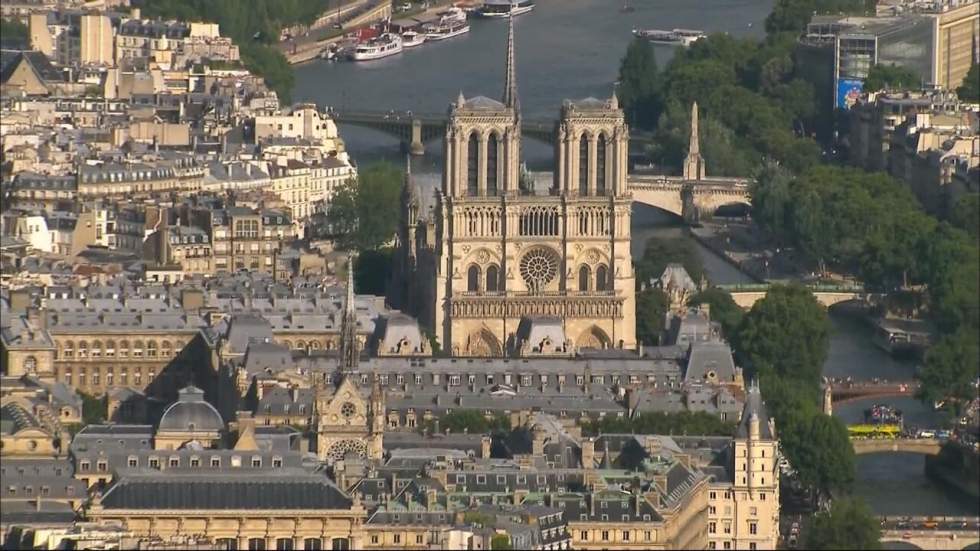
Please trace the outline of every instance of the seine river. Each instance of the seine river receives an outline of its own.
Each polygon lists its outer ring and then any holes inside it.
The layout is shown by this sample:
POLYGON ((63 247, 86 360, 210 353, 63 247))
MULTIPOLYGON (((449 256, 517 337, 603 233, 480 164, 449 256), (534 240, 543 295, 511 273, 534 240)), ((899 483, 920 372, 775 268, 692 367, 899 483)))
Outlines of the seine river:
MULTIPOLYGON (((693 28, 744 36, 761 36, 764 18, 772 8, 772 0, 630 0, 634 13, 620 13, 620 0, 538 0, 536 11, 516 19, 518 82, 523 114, 528 119, 556 118, 563 98, 608 97, 617 78, 618 64, 631 38, 632 28, 693 28)), ((411 110, 418 113, 445 111, 461 90, 467 98, 476 95, 501 96, 507 25, 501 21, 472 20, 471 32, 461 37, 423 46, 386 59, 367 63, 332 63, 319 61, 296 67, 295 99, 351 110, 411 110)), ((880 514, 977 514, 977 506, 952 499, 923 475, 923 457, 900 454, 879 454, 859 457, 856 490, 880 514)), ((870 330, 855 320, 832 314, 833 333, 825 373, 837 377, 907 379, 915 372, 913 363, 895 361, 870 343, 870 330)), ((405 161, 395 138, 373 130, 342 126, 340 130, 354 159, 360 163, 383 159, 401 164, 405 161)), ((653 236, 670 237, 683 234, 674 219, 656 209, 640 206, 634 208, 634 254, 641 253, 643 241, 653 236)), ((716 283, 749 282, 749 278, 706 249, 701 250, 709 278, 716 283)), ((441 168, 439 141, 427 143, 427 156, 413 159, 413 172, 434 183, 441 168)), ((526 139, 523 155, 531 170, 550 170, 552 147, 526 139)), ((912 399, 893 401, 915 425, 931 425, 937 421, 935 414, 912 399)), ((834 413, 855 422, 869 403, 852 403, 834 413)), ((669 61, 673 48, 659 45, 654 48, 661 67, 669 61)))

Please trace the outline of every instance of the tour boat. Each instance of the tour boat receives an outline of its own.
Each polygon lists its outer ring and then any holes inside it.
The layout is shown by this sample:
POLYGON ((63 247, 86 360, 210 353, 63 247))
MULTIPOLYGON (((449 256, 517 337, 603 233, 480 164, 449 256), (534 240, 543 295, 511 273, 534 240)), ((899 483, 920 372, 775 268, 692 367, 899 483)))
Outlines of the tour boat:
POLYGON ((449 23, 464 23, 467 19, 467 12, 461 8, 453 6, 447 10, 436 13, 440 18, 440 23, 448 24, 449 23))
POLYGON ((483 5, 478 11, 479 15, 486 17, 497 18, 520 15, 532 11, 534 7, 534 0, 486 0, 483 5))
POLYGON ((705 37, 706 35, 703 31, 686 29, 660 30, 653 29, 649 30, 640 30, 634 29, 633 34, 638 37, 643 38, 653 43, 673 45, 689 46, 696 41, 705 37))
POLYGON ((411 48, 423 44, 427 38, 427 34, 410 30, 402 33, 401 35, 403 48, 411 48))
POLYGON ((469 24, 465 22, 457 23, 435 24, 429 24, 424 27, 427 41, 436 41, 443 40, 461 35, 469 32, 470 28, 469 24))
POLYGON ((357 45, 352 55, 353 61, 363 61, 379 59, 400 53, 403 48, 402 40, 399 35, 391 33, 384 33, 378 37, 367 42, 357 45))

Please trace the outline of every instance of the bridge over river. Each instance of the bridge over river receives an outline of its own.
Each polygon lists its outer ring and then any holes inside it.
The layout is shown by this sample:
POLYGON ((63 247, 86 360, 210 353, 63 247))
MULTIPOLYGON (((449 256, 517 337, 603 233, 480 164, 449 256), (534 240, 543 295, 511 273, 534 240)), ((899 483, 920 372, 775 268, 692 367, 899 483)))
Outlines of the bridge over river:
POLYGON ((886 516, 881 518, 881 532, 880 541, 884 544, 898 542, 908 543, 922 549, 953 550, 976 548, 980 542, 980 517, 926 517, 922 516, 910 517, 900 517, 886 516))
POLYGON ((855 455, 896 452, 930 455, 938 455, 944 441, 933 438, 862 438, 852 437, 851 441, 855 455))

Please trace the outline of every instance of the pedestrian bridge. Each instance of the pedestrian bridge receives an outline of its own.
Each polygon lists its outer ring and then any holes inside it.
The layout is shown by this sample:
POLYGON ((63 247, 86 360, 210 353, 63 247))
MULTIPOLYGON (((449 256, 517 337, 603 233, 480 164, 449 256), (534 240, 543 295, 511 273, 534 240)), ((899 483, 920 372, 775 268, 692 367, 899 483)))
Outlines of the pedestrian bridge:
POLYGON ((916 438, 898 438, 894 439, 880 438, 850 438, 855 455, 897 452, 925 454, 926 455, 935 455, 939 453, 942 442, 936 439, 916 438))
POLYGON ((919 388, 919 381, 909 380, 910 381, 875 382, 871 381, 855 382, 836 382, 831 384, 832 399, 833 405, 871 398, 877 398, 907 396, 913 396, 919 388))

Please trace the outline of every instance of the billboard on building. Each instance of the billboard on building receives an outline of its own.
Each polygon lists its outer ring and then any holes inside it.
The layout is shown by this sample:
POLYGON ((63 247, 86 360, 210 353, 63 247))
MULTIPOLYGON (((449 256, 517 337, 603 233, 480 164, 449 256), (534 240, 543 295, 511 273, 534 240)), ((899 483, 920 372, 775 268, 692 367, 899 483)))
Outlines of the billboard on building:
POLYGON ((836 106, 841 109, 850 109, 857 101, 862 91, 863 85, 863 80, 857 79, 848 79, 842 78, 838 80, 837 93, 837 101, 836 106))

